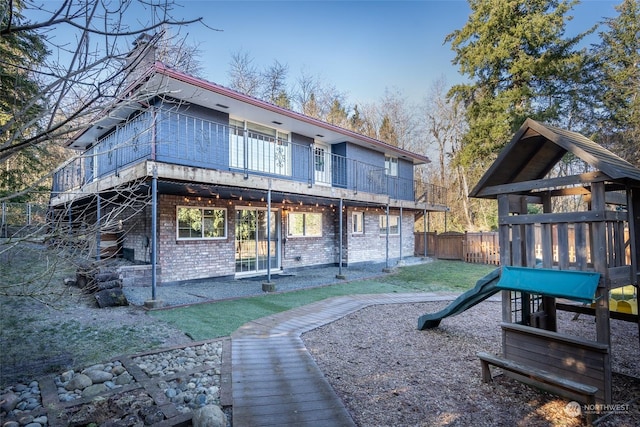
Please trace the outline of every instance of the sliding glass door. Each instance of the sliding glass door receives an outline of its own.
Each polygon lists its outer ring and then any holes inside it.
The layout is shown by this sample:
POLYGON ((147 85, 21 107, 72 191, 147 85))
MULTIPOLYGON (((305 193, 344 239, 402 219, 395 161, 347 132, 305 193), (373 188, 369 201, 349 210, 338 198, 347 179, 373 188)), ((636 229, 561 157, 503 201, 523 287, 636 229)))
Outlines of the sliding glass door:
POLYGON ((263 208, 242 207, 236 209, 235 241, 236 251, 235 257, 236 269, 236 274, 249 274, 267 271, 268 254, 270 254, 272 269, 279 268, 278 214, 276 210, 271 211, 270 225, 271 229, 267 233, 267 210, 263 208))

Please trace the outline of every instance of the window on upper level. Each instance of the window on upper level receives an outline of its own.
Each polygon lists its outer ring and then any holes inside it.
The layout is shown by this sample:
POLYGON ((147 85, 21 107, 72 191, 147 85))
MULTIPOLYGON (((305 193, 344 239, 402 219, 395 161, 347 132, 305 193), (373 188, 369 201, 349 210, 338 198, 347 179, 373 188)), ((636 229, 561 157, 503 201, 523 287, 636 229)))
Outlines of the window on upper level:
POLYGON ((395 176, 398 176, 398 159, 395 157, 389 156, 385 156, 385 175, 397 177, 395 176))
POLYGON ((288 176, 292 174, 290 134, 264 125, 234 119, 230 119, 230 166, 242 169, 246 168, 250 170, 288 176), (245 156, 245 146, 247 152, 245 156))
POLYGON ((227 230, 226 209, 222 208, 180 207, 177 207, 177 224, 178 222, 177 235, 177 239, 223 239, 227 237, 227 230))

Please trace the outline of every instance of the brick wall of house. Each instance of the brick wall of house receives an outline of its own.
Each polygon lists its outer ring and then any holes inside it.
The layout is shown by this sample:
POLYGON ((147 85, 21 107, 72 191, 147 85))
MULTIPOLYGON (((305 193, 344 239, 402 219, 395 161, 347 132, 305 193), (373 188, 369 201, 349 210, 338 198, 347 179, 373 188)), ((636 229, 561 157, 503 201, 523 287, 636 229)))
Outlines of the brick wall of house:
POLYGON ((171 282, 202 278, 233 275, 235 273, 234 210, 226 201, 219 199, 191 198, 169 195, 160 195, 159 199, 158 244, 158 263, 163 273, 162 282, 171 282), (177 241, 177 206, 210 207, 227 208, 227 239, 213 240, 177 241))
POLYGON ((123 223, 123 229, 124 233, 122 247, 129 252, 133 252, 133 260, 139 262, 150 263, 151 233, 151 206, 148 205, 140 209, 133 211, 126 212, 120 217, 127 218, 123 223))
MULTIPOLYGON (((235 219, 237 206, 246 206, 246 202, 167 195, 160 195, 158 211, 158 267, 162 274, 158 281, 159 284, 179 281, 213 277, 231 276, 235 275, 235 219), (218 240, 178 240, 176 234, 178 206, 209 207, 225 208, 227 212, 227 238, 218 240)), ((273 209, 278 209, 280 254, 280 265, 284 269, 336 264, 339 260, 338 238, 339 222, 337 207, 295 206, 273 204, 273 209), (322 213, 322 237, 297 237, 287 236, 288 216, 292 212, 311 212, 322 213)), ((379 232, 379 216, 386 214, 384 209, 347 207, 343 219, 343 242, 344 246, 343 261, 346 265, 364 262, 384 262, 386 254, 386 237, 379 232), (351 214, 356 211, 364 212, 364 233, 354 235, 351 214)), ((133 249, 136 261, 149 262, 149 248, 151 236, 151 207, 147 206, 131 217, 123 224, 126 230, 123 247, 133 249)), ((402 238, 403 256, 413 255, 414 236, 413 231, 413 213, 405 211, 402 220, 403 233, 402 238)), ((389 258, 396 261, 400 256, 398 235, 391 235, 389 241, 389 258)), ((391 215, 400 215, 398 210, 391 210, 391 215)))
POLYGON ((284 269, 289 268, 295 268, 307 266, 334 264, 338 262, 338 238, 336 234, 338 227, 338 218, 334 208, 330 207, 303 207, 302 211, 294 209, 284 211, 282 231, 283 242, 282 249, 282 266, 284 269), (288 212, 313 212, 322 214, 322 236, 318 237, 287 237, 288 217, 288 212))
MULTIPOLYGON (((372 261, 377 262, 384 262, 386 258, 386 234, 380 234, 379 223, 379 215, 386 215, 386 209, 349 208, 346 215, 347 227, 345 231, 346 239, 346 255, 344 261, 350 264, 372 261), (364 212, 364 229, 362 234, 353 233, 353 212, 364 212)), ((402 257, 412 256, 414 249, 414 216, 412 212, 403 211, 402 223, 402 257)), ((400 235, 389 235, 389 260, 396 260, 400 258, 400 235)), ((390 215, 400 215, 400 210, 390 210, 390 215)))

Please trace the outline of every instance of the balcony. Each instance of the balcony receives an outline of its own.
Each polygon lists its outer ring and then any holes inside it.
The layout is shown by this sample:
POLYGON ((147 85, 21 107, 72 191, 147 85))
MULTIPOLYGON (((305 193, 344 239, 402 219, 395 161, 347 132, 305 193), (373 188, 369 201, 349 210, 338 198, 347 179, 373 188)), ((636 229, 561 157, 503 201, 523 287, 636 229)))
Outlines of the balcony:
POLYGON ((308 144, 302 144, 182 114, 164 112, 162 120, 150 112, 146 112, 119 127, 81 155, 71 160, 54 173, 52 190, 53 196, 74 190, 82 190, 84 186, 106 177, 118 174, 128 167, 148 161, 241 174, 244 179, 238 181, 238 186, 251 187, 250 176, 270 177, 303 183, 309 187, 318 186, 343 189, 356 193, 368 193, 388 196, 393 199, 426 203, 432 205, 445 206, 445 189, 413 180, 385 174, 384 167, 337 155, 308 144))

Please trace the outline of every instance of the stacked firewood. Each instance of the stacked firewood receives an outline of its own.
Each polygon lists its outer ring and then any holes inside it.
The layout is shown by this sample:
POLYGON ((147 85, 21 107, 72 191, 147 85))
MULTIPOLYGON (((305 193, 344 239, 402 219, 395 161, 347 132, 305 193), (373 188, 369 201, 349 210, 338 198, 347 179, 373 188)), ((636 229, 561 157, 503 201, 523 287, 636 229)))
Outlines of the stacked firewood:
POLYGON ((98 267, 92 264, 82 265, 77 269, 75 283, 83 292, 94 296, 99 307, 127 306, 128 302, 123 290, 123 283, 117 272, 110 270, 102 270, 98 267))

